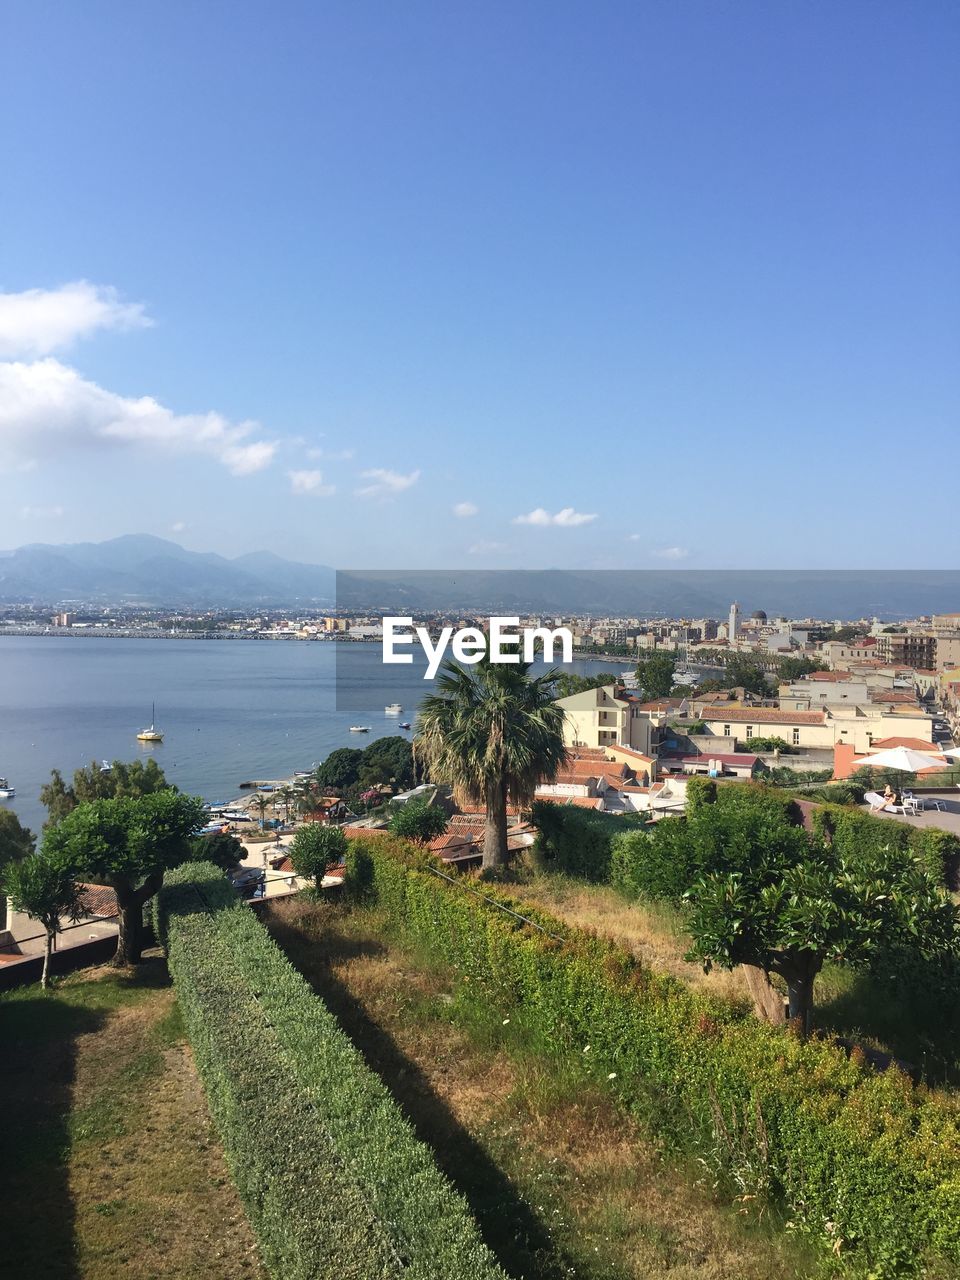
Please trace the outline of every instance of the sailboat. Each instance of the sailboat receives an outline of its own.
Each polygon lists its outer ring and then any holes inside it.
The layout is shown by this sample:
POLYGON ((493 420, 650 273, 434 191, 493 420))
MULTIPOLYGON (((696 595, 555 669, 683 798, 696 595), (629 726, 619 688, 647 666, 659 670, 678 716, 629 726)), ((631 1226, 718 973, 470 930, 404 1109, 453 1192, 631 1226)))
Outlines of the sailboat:
POLYGON ((145 742, 162 742, 163 738, 163 733, 155 728, 155 702, 152 705, 152 718, 149 728, 143 729, 138 732, 136 736, 137 740, 145 742))

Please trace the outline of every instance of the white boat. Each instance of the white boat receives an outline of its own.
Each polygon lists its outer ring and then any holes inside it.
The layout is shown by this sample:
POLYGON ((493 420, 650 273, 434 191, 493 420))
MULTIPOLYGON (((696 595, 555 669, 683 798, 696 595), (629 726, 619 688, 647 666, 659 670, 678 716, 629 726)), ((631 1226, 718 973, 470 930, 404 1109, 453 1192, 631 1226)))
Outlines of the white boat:
POLYGON ((9 784, 5 777, 0 777, 0 799, 11 799, 15 797, 15 788, 9 784))
POLYGON ((163 733, 155 728, 155 702, 152 706, 152 720, 149 728, 143 729, 138 732, 136 736, 137 740, 145 742, 163 742, 163 733))
POLYGON ((369 726, 362 726, 356 725, 354 726, 350 726, 350 732, 365 733, 369 732, 369 726))
POLYGON ((398 715, 402 713, 403 709, 402 705, 398 703, 393 703, 385 706, 384 710, 386 715, 398 715))

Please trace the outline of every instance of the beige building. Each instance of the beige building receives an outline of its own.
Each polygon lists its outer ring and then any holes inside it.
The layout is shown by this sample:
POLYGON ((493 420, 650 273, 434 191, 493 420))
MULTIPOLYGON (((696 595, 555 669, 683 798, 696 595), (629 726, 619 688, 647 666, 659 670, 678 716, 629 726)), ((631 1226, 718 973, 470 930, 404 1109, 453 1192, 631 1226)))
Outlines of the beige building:
POLYGON ((650 754, 652 728, 651 717, 641 710, 638 699, 622 692, 615 693, 616 685, 612 684, 587 690, 557 700, 565 712, 564 735, 568 747, 584 746, 595 748, 606 748, 620 745, 631 748, 646 755, 650 754))
POLYGON ((876 706, 833 706, 814 710, 797 710, 762 708, 748 708, 711 711, 703 716, 708 734, 733 740, 738 744, 755 737, 780 737, 789 745, 801 749, 832 749, 838 743, 850 743, 858 754, 869 751, 874 741, 893 736, 911 737, 933 744, 932 718, 914 707, 887 711, 876 706))

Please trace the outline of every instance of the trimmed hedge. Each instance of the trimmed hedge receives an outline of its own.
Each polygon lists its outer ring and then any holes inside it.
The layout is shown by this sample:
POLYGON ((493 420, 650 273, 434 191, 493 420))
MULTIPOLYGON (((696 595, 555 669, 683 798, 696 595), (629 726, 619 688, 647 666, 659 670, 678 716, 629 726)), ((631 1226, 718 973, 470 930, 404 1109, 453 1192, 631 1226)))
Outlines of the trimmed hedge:
POLYGON ((431 873, 428 861, 399 840, 384 837, 352 842, 348 856, 348 888, 357 880, 385 911, 406 939, 459 974, 467 989, 528 1027, 541 1049, 576 1063, 659 1130, 668 1143, 695 1153, 732 1189, 784 1201, 795 1224, 840 1257, 847 1274, 882 1276, 922 1271, 925 1266, 960 1262, 960 1119, 955 1103, 915 1085, 895 1069, 879 1075, 828 1042, 802 1040, 764 1025, 732 1005, 693 992, 668 976, 655 973, 618 946, 531 911, 492 886, 483 886, 488 898, 537 920, 548 932, 542 933, 431 873))
POLYGON ((646 822, 643 815, 613 815, 577 807, 538 801, 532 806, 531 819, 538 832, 538 848, 546 863, 554 870, 560 870, 594 883, 606 883, 610 876, 612 843, 615 837, 626 829, 634 829, 646 822))
POLYGON ((191 1044, 231 1169, 270 1272, 279 1280, 374 1280, 401 1277, 422 1280, 505 1280, 505 1275, 483 1243, 464 1200, 442 1174, 386 1090, 324 1006, 213 864, 188 864, 170 874, 157 902, 157 931, 164 942, 191 1044))
POLYGON ((958 889, 958 868, 960 864, 960 839, 954 834, 935 827, 915 827, 875 816, 858 809, 841 805, 825 804, 812 811, 811 819, 814 830, 840 844, 853 853, 873 848, 894 847, 910 851, 919 858, 930 874, 940 883, 951 889, 958 889))

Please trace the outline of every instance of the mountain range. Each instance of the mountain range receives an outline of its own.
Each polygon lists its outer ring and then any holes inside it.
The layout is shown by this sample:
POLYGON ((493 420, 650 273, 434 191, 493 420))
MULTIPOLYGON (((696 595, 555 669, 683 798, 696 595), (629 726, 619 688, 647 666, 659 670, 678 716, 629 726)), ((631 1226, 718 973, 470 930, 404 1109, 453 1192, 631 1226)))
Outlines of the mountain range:
POLYGON ((99 543, 31 544, 0 554, 0 603, 141 605, 149 607, 237 608, 337 606, 354 611, 399 613, 459 610, 506 614, 599 614, 615 616, 725 617, 732 601, 738 599, 745 614, 761 608, 770 616, 895 620, 960 609, 960 570, 598 570, 453 570, 335 571, 328 566, 290 561, 265 550, 232 558, 186 550, 174 542, 148 535, 127 535, 99 543))
POLYGON ((216 554, 192 552, 171 541, 147 535, 127 535, 99 543, 82 543, 58 545, 31 544, 0 554, 0 602, 50 604, 79 602, 157 607, 231 607, 333 604, 335 571, 327 566, 297 563, 264 551, 228 558, 216 554))

